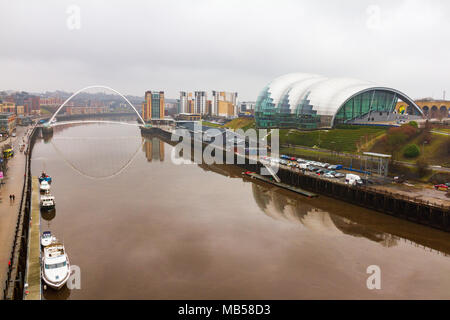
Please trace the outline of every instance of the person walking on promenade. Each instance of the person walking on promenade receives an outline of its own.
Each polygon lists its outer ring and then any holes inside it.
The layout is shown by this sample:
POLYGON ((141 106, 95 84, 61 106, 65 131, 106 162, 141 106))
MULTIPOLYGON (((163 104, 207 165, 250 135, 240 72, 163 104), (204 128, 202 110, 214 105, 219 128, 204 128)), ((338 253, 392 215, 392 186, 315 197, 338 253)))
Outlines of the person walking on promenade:
POLYGON ((12 197, 14 203, 15 201, 15 195, 13 193, 12 197))

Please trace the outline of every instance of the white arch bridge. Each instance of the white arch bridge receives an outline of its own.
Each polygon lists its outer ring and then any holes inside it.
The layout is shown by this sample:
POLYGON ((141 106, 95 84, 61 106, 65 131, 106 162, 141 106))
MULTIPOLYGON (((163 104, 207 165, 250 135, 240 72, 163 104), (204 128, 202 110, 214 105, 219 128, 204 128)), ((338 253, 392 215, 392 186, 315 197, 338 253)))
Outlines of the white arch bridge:
MULTIPOLYGON (((139 112, 127 98, 120 92, 110 87, 102 85, 93 85, 82 88, 74 93, 60 105, 48 121, 43 124, 43 134, 48 133, 52 133, 48 141, 56 153, 71 168, 82 176, 92 179, 107 179, 115 177, 125 171, 136 158, 140 151, 146 151, 143 149, 148 140, 144 138, 137 138, 132 132, 124 136, 109 136, 101 131, 90 136, 83 131, 73 131, 78 133, 78 136, 67 136, 67 134, 59 135, 53 138, 53 127, 55 127, 78 124, 111 124, 128 126, 141 127, 152 125, 164 127, 175 126, 174 119, 153 119, 146 123, 139 112), (66 121, 57 121, 57 117, 66 105, 75 97, 79 94, 90 89, 106 89, 111 91, 120 96, 136 114, 138 118, 138 122, 128 122, 121 120, 99 120, 90 118, 84 119, 69 119, 66 121)), ((93 114, 91 116, 102 117, 102 114, 93 114)))
MULTIPOLYGON (((93 86, 88 86, 81 89, 72 94, 69 98, 65 100, 48 121, 43 126, 47 128, 62 125, 68 124, 91 123, 117 123, 127 125, 133 125, 142 127, 144 126, 148 126, 149 124, 159 126, 175 126, 176 121, 170 118, 158 119, 151 119, 148 124, 144 120, 141 115, 138 111, 133 105, 123 94, 116 90, 108 86, 102 85, 91 85, 93 86), (125 101, 137 115, 140 123, 136 124, 118 121, 98 120, 73 120, 57 122, 56 119, 57 116, 60 112, 74 97, 83 92, 90 89, 106 89, 111 91, 115 93, 125 100, 125 101)), ((92 114, 94 115, 101 116, 101 114, 92 114)))

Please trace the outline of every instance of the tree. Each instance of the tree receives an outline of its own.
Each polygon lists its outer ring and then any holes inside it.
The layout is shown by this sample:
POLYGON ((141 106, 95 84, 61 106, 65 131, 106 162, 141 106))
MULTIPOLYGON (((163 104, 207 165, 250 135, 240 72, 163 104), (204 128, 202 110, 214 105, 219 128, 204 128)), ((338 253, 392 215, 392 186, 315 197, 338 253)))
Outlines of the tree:
POLYGON ((400 132, 395 132, 387 135, 387 143, 389 151, 391 152, 393 156, 395 151, 400 149, 402 145, 406 142, 407 138, 407 137, 404 133, 400 132))
POLYGON ((429 163, 423 156, 416 161, 417 171, 417 172, 420 177, 424 177, 426 175, 430 172, 429 167, 429 163))
POLYGON ((405 157, 410 158, 415 158, 419 156, 420 155, 420 151, 419 147, 415 144, 410 144, 406 146, 403 153, 405 157))

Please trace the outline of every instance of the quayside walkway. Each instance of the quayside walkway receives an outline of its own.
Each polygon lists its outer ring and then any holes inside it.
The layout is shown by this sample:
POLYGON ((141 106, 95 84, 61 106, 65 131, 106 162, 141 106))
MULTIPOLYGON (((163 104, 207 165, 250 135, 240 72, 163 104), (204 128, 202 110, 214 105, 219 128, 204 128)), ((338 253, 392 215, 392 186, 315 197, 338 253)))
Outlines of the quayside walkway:
POLYGON ((24 300, 41 300, 41 284, 40 261, 40 217, 39 194, 39 183, 37 177, 32 177, 32 184, 31 207, 31 217, 29 233, 28 251, 27 260, 27 266, 25 278, 25 282, 28 286, 24 294, 24 300))

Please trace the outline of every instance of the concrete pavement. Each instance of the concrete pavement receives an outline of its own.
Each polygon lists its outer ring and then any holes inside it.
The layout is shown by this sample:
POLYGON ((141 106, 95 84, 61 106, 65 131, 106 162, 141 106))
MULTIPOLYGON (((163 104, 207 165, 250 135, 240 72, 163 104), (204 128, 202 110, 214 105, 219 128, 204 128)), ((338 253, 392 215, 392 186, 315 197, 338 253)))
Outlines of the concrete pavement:
POLYGON ((26 130, 24 127, 17 127, 17 137, 12 139, 15 152, 15 156, 9 160, 7 176, 2 180, 5 184, 1 186, 0 191, 0 288, 3 289, 6 278, 11 251, 15 233, 15 228, 18 217, 18 211, 21 199, 24 180, 25 155, 19 151, 19 145, 26 130), (14 202, 10 202, 9 197, 10 194, 15 194, 16 197, 14 202))

